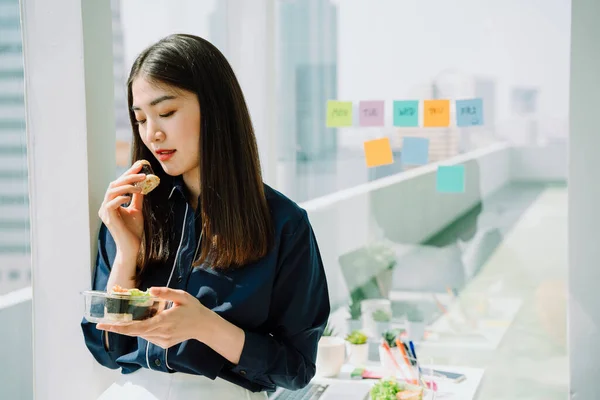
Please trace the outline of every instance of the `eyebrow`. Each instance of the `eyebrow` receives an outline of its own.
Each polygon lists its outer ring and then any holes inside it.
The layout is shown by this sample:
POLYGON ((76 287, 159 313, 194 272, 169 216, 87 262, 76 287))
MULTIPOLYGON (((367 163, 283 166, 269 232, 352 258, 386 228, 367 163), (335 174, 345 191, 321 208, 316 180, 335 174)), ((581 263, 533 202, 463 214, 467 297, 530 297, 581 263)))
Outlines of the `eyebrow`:
MULTIPOLYGON (((171 100, 176 98, 176 96, 172 95, 164 95, 150 102, 150 106, 154 106, 162 102, 167 100, 171 100)), ((136 106, 132 106, 131 109, 134 110, 132 111, 141 110, 140 108, 136 106)))

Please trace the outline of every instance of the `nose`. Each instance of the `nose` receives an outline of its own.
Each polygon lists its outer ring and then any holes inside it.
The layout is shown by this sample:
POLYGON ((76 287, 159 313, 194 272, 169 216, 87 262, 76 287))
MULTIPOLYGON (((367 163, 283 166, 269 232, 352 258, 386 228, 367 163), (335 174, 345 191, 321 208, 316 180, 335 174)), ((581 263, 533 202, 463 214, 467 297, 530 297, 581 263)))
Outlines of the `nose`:
POLYGON ((146 133, 147 141, 150 142, 159 142, 164 141, 165 137, 165 135, 160 126, 151 119, 149 117, 147 121, 146 133))

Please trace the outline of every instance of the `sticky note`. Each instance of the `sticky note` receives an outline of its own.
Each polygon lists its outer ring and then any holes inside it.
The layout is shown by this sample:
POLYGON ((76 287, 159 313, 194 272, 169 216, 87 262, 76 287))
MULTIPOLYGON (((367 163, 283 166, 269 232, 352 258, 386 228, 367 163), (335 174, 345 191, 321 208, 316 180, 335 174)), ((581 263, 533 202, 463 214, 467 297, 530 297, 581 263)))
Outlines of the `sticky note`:
POLYGON ((483 125, 483 101, 480 97, 476 99, 462 100, 456 100, 456 112, 457 126, 461 127, 483 125))
POLYGON ((364 142, 364 148, 366 160, 367 167, 374 167, 393 163, 393 156, 389 138, 382 138, 364 142))
POLYGON ((425 100, 423 107, 423 115, 424 121, 423 123, 424 127, 448 127, 450 123, 450 100, 425 100))
POLYGON ((428 163, 429 147, 429 141, 427 138, 411 137, 404 137, 402 147, 402 164, 409 165, 424 165, 428 163))
POLYGON ((327 104, 327 110, 326 127, 337 127, 352 126, 352 102, 348 102, 329 100, 327 104))
POLYGON ((419 101, 407 100, 409 101, 394 101, 393 112, 393 122, 394 126, 401 127, 418 127, 418 122, 419 118, 418 109, 419 101))
POLYGON ((436 182, 436 190, 440 193, 464 193, 465 189, 465 170, 464 165, 457 165, 453 166, 439 166, 437 171, 436 182))
POLYGON ((367 127, 378 126, 384 126, 384 101, 361 101, 359 104, 359 125, 367 127))

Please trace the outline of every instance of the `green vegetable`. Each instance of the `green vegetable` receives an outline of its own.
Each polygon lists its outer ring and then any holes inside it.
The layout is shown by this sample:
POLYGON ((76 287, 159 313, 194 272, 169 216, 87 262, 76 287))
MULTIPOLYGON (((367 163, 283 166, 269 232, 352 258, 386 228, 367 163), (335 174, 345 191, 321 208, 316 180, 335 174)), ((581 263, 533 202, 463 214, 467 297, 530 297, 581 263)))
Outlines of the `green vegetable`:
POLYGON ((134 288, 132 289, 130 289, 129 292, 131 297, 151 297, 149 290, 143 291, 138 290, 140 289, 134 288))
POLYGON ((372 400, 396 400, 396 393, 401 392, 402 388, 396 381, 388 379, 382 379, 371 388, 370 395, 372 400))
POLYGON ((322 336, 333 336, 335 335, 335 331, 328 323, 325 328, 323 333, 322 336))

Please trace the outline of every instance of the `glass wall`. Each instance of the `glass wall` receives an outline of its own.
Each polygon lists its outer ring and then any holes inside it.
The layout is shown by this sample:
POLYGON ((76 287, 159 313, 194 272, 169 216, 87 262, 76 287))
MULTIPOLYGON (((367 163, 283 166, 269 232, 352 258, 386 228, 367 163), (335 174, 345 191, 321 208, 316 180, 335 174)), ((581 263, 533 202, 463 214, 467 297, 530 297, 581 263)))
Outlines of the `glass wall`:
POLYGON ((0 2, 0 203, 0 295, 28 286, 30 279, 29 207, 28 202, 27 159, 25 121, 23 66, 18 0, 0 2))
POLYGON ((130 163, 130 148, 132 137, 132 131, 127 110, 126 83, 130 68, 138 54, 151 44, 172 33, 188 33, 200 36, 210 41, 218 47, 226 55, 227 35, 226 15, 228 1, 208 0, 193 1, 187 0, 178 2, 178 7, 173 7, 173 2, 165 1, 155 1, 149 4, 139 0, 128 1, 116 0, 111 0, 111 7, 113 11, 113 44, 115 87, 115 111, 117 143, 117 175, 122 174, 130 163))
MULTIPOLYGON (((453 2, 389 1, 280 0, 266 3, 273 8, 274 53, 267 56, 274 64, 274 102, 277 172, 276 188, 307 209, 321 248, 334 310, 332 322, 340 335, 354 328, 364 329, 376 344, 382 329, 391 329, 416 342, 420 354, 447 368, 467 368, 486 377, 476 384, 480 399, 501 399, 509 386, 513 398, 563 398, 567 392, 565 281, 566 271, 566 157, 568 106, 569 5, 559 0, 485 3, 468 0, 453 2), (360 310, 372 299, 386 299, 387 318, 373 326, 371 314, 360 310), (330 101, 348 102, 352 115, 350 120, 332 127, 330 101), (371 164, 367 143, 386 141, 387 161, 371 164), (431 122, 438 104, 447 106, 442 123, 431 122), (361 117, 375 107, 384 117, 371 123, 361 117), (412 119, 400 114, 409 104, 416 110, 412 119)), ((138 51, 163 36, 176 31, 192 32, 213 41, 228 56, 241 44, 228 35, 234 23, 247 22, 252 16, 231 17, 236 1, 184 2, 176 9, 161 1, 141 8, 137 1, 126 1, 116 8, 115 17, 116 79, 117 91, 123 90, 124 75, 138 51)), ((127 144, 130 135, 122 96, 117 96, 117 139, 127 144)), ((268 49, 268 41, 255 40, 241 54, 268 49)), ((244 64, 234 64, 237 75, 245 75, 244 64)), ((247 98, 253 96, 262 82, 246 91, 247 98)), ((121 168, 129 161, 120 156, 121 168)))
POLYGON ((0 398, 13 399, 33 399, 32 360, 32 338, 30 289, 31 279, 30 233, 27 150, 25 123, 24 81, 22 43, 18 0, 2 0, 0 4, 0 344, 0 356, 10 368, 0 368, 0 398))
MULTIPOLYGON (((263 91, 275 87, 262 106, 275 115, 274 131, 257 129, 261 151, 274 159, 277 179, 273 186, 306 208, 315 231, 326 271, 333 309, 332 324, 340 337, 354 328, 369 334, 375 361, 382 332, 389 331, 415 343, 419 354, 446 370, 467 371, 480 399, 547 399, 564 399, 568 390, 566 334, 566 154, 567 142, 570 5, 560 0, 484 2, 469 0, 429 3, 420 1, 260 0, 253 14, 236 12, 246 0, 179 1, 176 8, 171 1, 112 0, 117 154, 117 176, 129 165, 131 134, 126 108, 125 81, 134 57, 148 45, 173 32, 193 33, 212 41, 231 60, 237 76, 254 76, 258 64, 275 73, 256 74, 254 85, 242 84, 247 99, 263 98, 263 91), (258 27, 256 9, 264 10, 266 27, 258 27), (255 64, 239 60, 261 53, 265 58, 255 64), (267 152, 268 138, 275 138, 277 146, 267 152), (369 309, 368 304, 383 304, 382 309, 369 309)), ((0 294, 29 285, 27 171, 24 122, 22 62, 17 0, 0 0, 0 241, 0 294)))

